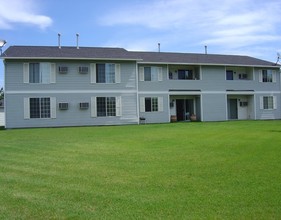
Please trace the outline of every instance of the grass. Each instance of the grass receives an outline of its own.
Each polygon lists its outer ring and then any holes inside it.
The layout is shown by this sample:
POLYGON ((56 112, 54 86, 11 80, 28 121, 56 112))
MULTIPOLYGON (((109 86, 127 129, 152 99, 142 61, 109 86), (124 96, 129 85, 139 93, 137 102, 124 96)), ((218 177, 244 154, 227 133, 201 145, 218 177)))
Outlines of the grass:
POLYGON ((152 125, 63 128, 31 129, 0 130, 0 219, 281 219, 281 121, 240 121, 238 122, 189 123, 160 124, 152 125))

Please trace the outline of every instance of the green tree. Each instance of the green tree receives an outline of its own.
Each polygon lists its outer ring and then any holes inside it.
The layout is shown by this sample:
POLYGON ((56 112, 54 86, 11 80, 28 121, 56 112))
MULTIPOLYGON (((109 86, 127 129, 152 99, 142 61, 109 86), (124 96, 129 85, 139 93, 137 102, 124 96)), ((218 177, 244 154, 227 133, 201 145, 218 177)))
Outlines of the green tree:
POLYGON ((4 99, 4 91, 3 86, 0 90, 0 100, 4 99))

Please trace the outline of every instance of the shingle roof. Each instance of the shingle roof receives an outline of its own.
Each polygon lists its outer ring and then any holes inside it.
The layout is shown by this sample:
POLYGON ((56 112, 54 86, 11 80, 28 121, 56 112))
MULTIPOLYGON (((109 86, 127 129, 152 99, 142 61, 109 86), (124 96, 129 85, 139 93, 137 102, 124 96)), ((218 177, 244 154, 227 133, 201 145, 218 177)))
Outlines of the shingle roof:
POLYGON ((132 56, 125 49, 121 48, 113 48, 91 47, 81 47, 78 49, 75 47, 61 47, 61 48, 53 46, 10 46, 3 54, 2 56, 4 59, 9 58, 57 58, 55 59, 62 58, 66 58, 73 59, 73 58, 82 59, 132 59, 132 56))
POLYGON ((221 65, 231 65, 252 66, 276 66, 275 63, 247 56, 231 55, 206 54, 184 53, 177 53, 157 52, 133 52, 136 57, 140 57, 144 63, 182 63, 182 64, 186 63, 190 64, 221 65))
POLYGON ((10 46, 2 55, 2 59, 19 59, 30 58, 63 59, 90 59, 129 60, 136 60, 142 63, 156 63, 179 64, 191 64, 214 65, 229 65, 252 66, 260 66, 281 67, 278 65, 276 66, 275 63, 247 56, 231 55, 206 54, 184 53, 156 52, 140 52, 128 51, 122 48, 89 47, 81 47, 78 49, 75 47, 61 47, 61 48, 53 46, 10 46))

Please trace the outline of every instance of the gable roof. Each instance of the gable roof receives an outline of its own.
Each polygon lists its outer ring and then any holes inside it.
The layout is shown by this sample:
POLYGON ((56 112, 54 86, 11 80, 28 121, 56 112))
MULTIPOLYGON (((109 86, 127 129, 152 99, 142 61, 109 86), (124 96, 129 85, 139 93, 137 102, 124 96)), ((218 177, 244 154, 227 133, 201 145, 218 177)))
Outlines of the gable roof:
POLYGON ((155 52, 144 52, 128 51, 122 48, 91 47, 81 47, 78 49, 75 47, 62 47, 60 48, 56 46, 10 46, 2 55, 2 59, 64 59, 105 60, 125 60, 138 61, 139 63, 156 64, 178 64, 211 65, 222 65, 229 66, 227 65, 240 66, 254 66, 273 67, 280 68, 280 65, 267 61, 247 56, 233 55, 206 54, 188 53, 155 52))
POLYGON ((182 64, 189 63, 187 64, 217 65, 252 66, 265 66, 276 67, 280 66, 274 63, 267 61, 247 56, 233 55, 229 55, 207 54, 184 53, 155 52, 133 52, 136 57, 139 57, 143 60, 139 63, 157 63, 182 64))
POLYGON ((11 46, 3 53, 2 58, 5 59, 21 59, 25 58, 58 59, 102 59, 133 60, 137 60, 129 54, 125 49, 121 48, 114 48, 92 47, 79 47, 79 50, 75 47, 61 47, 61 48, 53 46, 11 46))

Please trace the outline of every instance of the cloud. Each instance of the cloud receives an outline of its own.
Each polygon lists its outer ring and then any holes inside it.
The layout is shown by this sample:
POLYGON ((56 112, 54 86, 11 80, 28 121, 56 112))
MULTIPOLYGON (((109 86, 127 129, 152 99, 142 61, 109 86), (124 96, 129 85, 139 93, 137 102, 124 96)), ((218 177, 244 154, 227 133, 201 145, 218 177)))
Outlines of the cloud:
POLYGON ((281 4, 280 0, 270 0, 266 1, 262 0, 215 0, 211 1, 203 0, 175 0, 171 1, 165 0, 153 0, 148 4, 143 4, 140 0, 140 4, 129 3, 125 6, 109 11, 99 21, 101 25, 119 27, 122 32, 127 31, 130 38, 134 38, 134 41, 142 41, 142 38, 149 38, 150 34, 154 39, 156 34, 160 38, 164 38, 167 43, 174 45, 178 42, 180 48, 182 45, 199 46, 207 45, 212 47, 228 49, 235 51, 241 51, 243 48, 249 52, 249 48, 261 44, 279 43, 281 35, 279 28, 281 24, 280 13, 281 15, 281 4), (137 35, 131 35, 127 29, 139 27, 144 32, 137 35))
POLYGON ((38 27, 42 29, 46 28, 52 24, 52 20, 50 17, 42 15, 36 13, 37 9, 35 8, 36 4, 36 2, 32 0, 10 0, 8 1, 4 0, 0 0, 0 29, 11 29, 13 28, 15 24, 24 24, 33 25, 38 27))

